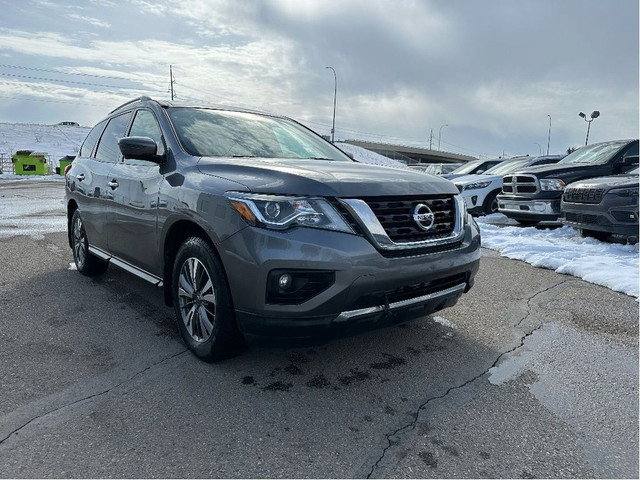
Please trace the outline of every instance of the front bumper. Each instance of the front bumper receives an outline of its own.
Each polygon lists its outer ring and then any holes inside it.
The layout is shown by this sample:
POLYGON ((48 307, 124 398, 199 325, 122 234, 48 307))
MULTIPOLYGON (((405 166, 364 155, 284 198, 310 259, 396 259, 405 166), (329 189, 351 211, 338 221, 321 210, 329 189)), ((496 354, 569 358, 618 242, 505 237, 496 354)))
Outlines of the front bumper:
POLYGON ((628 198, 616 197, 612 195, 605 195, 600 204, 591 204, 563 202, 562 207, 563 216, 562 222, 579 230, 584 229, 598 231, 621 235, 628 237, 638 237, 639 222, 638 224, 639 209, 637 203, 631 203, 628 198))
POLYGON ((560 202, 560 198, 526 198, 507 195, 497 195, 499 211, 508 217, 518 220, 533 221, 553 221, 558 219, 561 215, 560 202))
POLYGON ((446 249, 417 255, 406 252, 399 256, 383 256, 365 237, 336 232, 303 228, 280 232, 248 227, 217 246, 227 273, 239 327, 246 334, 280 337, 310 337, 336 329, 348 329, 357 325, 381 325, 426 315, 455 304, 462 294, 472 286, 479 266, 480 250, 480 235, 476 224, 470 218, 461 241, 446 249), (288 270, 335 271, 335 280, 331 286, 303 303, 292 305, 267 303, 268 272, 288 270))

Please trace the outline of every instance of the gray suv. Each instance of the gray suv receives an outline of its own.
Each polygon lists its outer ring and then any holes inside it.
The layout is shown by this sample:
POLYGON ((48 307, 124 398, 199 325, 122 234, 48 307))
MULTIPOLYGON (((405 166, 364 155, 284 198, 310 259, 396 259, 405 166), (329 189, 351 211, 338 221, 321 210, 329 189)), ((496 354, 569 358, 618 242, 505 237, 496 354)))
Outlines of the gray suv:
POLYGON ((163 288, 166 303, 173 306, 182 337, 189 348, 203 360, 217 360, 233 354, 244 336, 313 337, 362 324, 386 324, 426 315, 454 304, 473 284, 480 258, 480 235, 455 186, 448 181, 403 170, 357 163, 324 139, 291 119, 248 111, 178 106, 141 97, 117 108, 91 130, 65 177, 69 240, 78 271, 85 275, 101 274, 111 263, 163 288))

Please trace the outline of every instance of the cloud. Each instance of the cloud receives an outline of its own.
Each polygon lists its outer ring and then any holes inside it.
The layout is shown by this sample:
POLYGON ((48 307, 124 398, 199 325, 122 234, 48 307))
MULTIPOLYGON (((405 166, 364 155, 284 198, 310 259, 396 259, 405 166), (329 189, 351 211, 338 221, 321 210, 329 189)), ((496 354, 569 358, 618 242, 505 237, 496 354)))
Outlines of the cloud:
POLYGON ((96 18, 74 14, 68 14, 64 16, 64 17, 70 20, 77 21, 83 24, 87 24, 93 26, 101 28, 110 28, 111 24, 105 21, 96 18))

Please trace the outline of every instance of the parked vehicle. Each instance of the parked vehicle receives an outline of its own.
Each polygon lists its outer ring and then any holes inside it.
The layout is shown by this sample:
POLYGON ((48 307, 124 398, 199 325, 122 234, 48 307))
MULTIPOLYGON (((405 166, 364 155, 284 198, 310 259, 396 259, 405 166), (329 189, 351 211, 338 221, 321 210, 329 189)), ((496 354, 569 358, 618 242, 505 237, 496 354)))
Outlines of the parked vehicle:
POLYGON ((462 294, 472 288, 480 257, 480 232, 454 185, 446 180, 413 172, 358 163, 302 125, 288 118, 237 110, 178 106, 141 97, 117 108, 91 130, 65 177, 69 241, 78 271, 85 275, 100 274, 112 263, 163 288, 166 304, 173 305, 180 332, 187 346, 200 358, 214 360, 230 355, 245 334, 285 337, 308 337, 365 323, 378 325, 423 316, 455 304, 462 294))
POLYGON ((453 180, 464 199, 466 203, 468 211, 473 215, 479 215, 497 213, 498 209, 497 195, 501 192, 503 179, 504 174, 516 171, 524 167, 556 163, 564 157, 563 155, 548 155, 550 156, 528 157, 524 157, 507 160, 496 165, 487 170, 484 174, 469 175, 458 177, 453 180))
POLYGON ((462 165, 461 163, 433 163, 431 164, 425 164, 409 165, 409 168, 427 173, 429 174, 438 175, 446 174, 451 172, 462 165))
POLYGON ((603 142, 582 147, 570 154, 554 165, 525 168, 520 171, 504 176, 502 192, 497 198, 500 212, 522 224, 534 225, 542 221, 557 221, 561 214, 560 205, 562 194, 566 185, 576 181, 600 176, 624 173, 638 165, 638 139, 603 142))
POLYGON ((625 236, 632 243, 637 243, 638 239, 639 197, 639 169, 635 168, 625 174, 593 178, 569 184, 565 189, 561 203, 562 222, 580 230, 583 236, 588 236, 603 240, 614 234, 625 236))
POLYGON ((507 159, 493 159, 489 160, 476 160, 468 162, 464 164, 454 170, 450 173, 440 175, 444 178, 451 180, 455 178, 459 177, 463 175, 476 174, 481 174, 490 168, 496 165, 505 161, 507 159))

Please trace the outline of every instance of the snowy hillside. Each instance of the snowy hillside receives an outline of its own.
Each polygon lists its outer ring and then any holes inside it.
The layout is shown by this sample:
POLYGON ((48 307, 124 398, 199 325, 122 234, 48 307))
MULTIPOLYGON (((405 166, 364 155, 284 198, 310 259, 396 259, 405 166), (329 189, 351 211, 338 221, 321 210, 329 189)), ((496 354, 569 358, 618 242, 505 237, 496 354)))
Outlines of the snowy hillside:
POLYGON ((400 168, 408 168, 407 165, 402 162, 391 159, 363 148, 346 143, 336 142, 336 146, 345 152, 352 154, 355 160, 362 163, 400 168))
POLYGON ((58 160, 67 155, 77 155, 81 144, 90 130, 89 127, 54 125, 24 124, 0 123, 0 154, 5 160, 5 164, 14 152, 21 150, 30 150, 47 153, 53 167, 59 166, 58 160))

